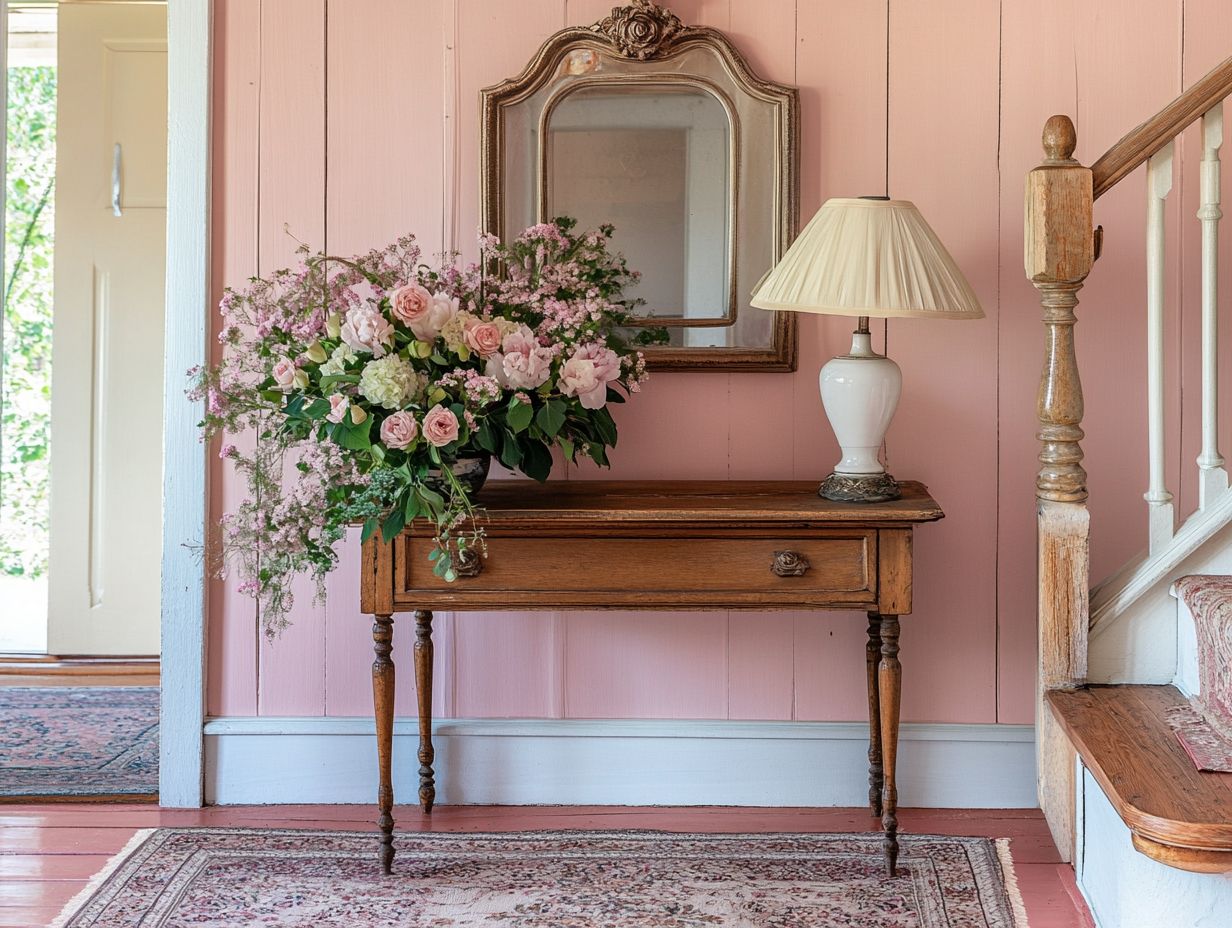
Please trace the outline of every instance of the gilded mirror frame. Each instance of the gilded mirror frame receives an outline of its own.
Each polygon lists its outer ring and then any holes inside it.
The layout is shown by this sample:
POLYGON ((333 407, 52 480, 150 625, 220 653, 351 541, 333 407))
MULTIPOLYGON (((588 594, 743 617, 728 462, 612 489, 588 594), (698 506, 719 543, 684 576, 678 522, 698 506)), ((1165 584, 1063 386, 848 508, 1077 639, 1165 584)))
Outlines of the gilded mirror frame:
MULTIPOLYGON (((481 185, 483 230, 500 236, 505 225, 507 111, 557 81, 537 123, 534 205, 541 221, 552 218, 544 215, 547 201, 546 129, 551 112, 560 102, 581 88, 662 85, 703 88, 720 102, 730 119, 728 265, 729 321, 704 316, 696 322, 668 317, 667 326, 731 326, 758 281, 738 276, 739 229, 736 220, 742 201, 741 172, 756 169, 771 172, 773 220, 770 247, 771 267, 782 257, 797 232, 799 205, 799 96, 796 88, 758 78, 724 34, 710 27, 684 26, 677 16, 648 0, 633 0, 594 25, 564 28, 547 39, 519 76, 481 90, 481 185), (702 46, 720 63, 723 73, 741 94, 772 112, 773 138, 769 157, 751 155, 751 134, 742 130, 732 99, 711 81, 679 68, 681 55, 702 46), (619 59, 631 73, 579 73, 568 66, 588 51, 619 59)), ((742 371, 794 371, 797 363, 797 319, 794 313, 775 312, 768 345, 743 347, 646 346, 647 363, 653 370, 742 371)))

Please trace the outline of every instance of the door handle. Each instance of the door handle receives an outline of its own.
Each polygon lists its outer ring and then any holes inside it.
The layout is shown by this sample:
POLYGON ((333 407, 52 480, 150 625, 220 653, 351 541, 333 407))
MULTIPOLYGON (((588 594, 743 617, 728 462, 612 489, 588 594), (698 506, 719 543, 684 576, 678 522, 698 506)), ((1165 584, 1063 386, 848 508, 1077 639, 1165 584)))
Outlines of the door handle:
POLYGON ((113 215, 118 217, 122 216, 121 201, 121 186, 122 152, 121 143, 114 143, 113 154, 112 179, 111 190, 111 203, 113 215))

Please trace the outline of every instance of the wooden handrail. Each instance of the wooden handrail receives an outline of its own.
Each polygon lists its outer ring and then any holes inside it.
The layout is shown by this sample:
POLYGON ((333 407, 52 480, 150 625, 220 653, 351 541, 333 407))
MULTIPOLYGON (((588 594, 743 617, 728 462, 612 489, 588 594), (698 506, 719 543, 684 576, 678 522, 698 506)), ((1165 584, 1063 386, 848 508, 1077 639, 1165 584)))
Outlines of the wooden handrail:
POLYGON ((1232 93, 1232 57, 1229 57, 1150 119, 1128 133, 1095 162, 1092 168, 1094 198, 1098 198, 1114 186, 1125 176, 1144 163, 1218 102, 1232 93))

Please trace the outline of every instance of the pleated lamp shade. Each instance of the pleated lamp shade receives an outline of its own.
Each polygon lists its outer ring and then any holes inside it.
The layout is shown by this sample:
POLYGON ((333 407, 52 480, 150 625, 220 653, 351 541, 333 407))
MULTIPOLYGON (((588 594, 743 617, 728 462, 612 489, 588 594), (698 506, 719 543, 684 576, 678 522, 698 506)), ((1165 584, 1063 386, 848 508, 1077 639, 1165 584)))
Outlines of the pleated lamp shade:
POLYGON ((976 319, 984 317, 979 301, 962 272, 913 203, 903 200, 836 198, 826 201, 781 259, 757 287, 750 305, 763 309, 853 316, 976 319))

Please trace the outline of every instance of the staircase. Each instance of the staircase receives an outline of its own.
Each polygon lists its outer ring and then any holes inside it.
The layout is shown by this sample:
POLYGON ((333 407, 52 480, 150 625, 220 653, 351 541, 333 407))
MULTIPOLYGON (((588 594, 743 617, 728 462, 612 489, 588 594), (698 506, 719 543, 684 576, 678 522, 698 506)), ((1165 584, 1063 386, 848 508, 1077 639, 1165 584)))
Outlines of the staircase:
POLYGON ((1208 764, 1229 751, 1213 733, 1232 734, 1232 491, 1219 443, 1219 238, 1225 98, 1232 94, 1231 57, 1153 117, 1131 131, 1089 168, 1073 158, 1078 136, 1069 118, 1055 115, 1043 128, 1044 161, 1027 176, 1025 273, 1040 293, 1046 336, 1044 367, 1038 397, 1040 468, 1037 479, 1039 664, 1037 748, 1040 803, 1059 849, 1074 863, 1077 883, 1101 928, 1227 928, 1232 925, 1232 773, 1200 771, 1190 752, 1208 764), (1148 550, 1094 590, 1090 585, 1087 475, 1082 465, 1083 401, 1074 337, 1079 292, 1101 249, 1103 229, 1094 227, 1094 202, 1143 165, 1146 179, 1147 487, 1148 550), (1198 509, 1180 520, 1165 478, 1165 204, 1172 193, 1176 140, 1193 123, 1201 149, 1197 217, 1201 230, 1201 449, 1196 458, 1198 509), (1188 751, 1173 729, 1181 728, 1188 751))

